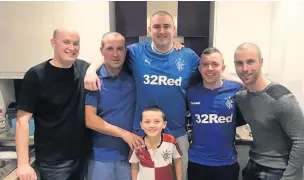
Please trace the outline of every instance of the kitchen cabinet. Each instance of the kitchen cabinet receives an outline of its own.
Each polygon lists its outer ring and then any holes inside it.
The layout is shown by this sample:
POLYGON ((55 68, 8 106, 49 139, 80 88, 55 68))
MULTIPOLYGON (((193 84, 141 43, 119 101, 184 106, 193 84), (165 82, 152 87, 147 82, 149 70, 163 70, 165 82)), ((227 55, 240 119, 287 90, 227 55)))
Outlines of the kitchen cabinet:
POLYGON ((54 29, 60 27, 65 27, 67 26, 75 28, 79 32, 81 39, 80 43, 81 47, 79 57, 89 62, 93 60, 101 57, 99 50, 101 42, 102 35, 110 30, 110 25, 109 18, 110 14, 109 9, 109 2, 0 2, 0 79, 19 79, 23 78, 25 72, 31 67, 53 57, 53 51, 50 42, 54 29))
POLYGON ((42 61, 40 56, 49 54, 49 51, 46 51, 47 42, 44 41, 45 35, 50 26, 49 23, 50 18, 47 12, 51 13, 50 3, 46 2, 1 2, 0 7, 1 26, 0 41, 0 68, 1 76, 18 76, 25 72, 31 65, 40 63, 42 61))

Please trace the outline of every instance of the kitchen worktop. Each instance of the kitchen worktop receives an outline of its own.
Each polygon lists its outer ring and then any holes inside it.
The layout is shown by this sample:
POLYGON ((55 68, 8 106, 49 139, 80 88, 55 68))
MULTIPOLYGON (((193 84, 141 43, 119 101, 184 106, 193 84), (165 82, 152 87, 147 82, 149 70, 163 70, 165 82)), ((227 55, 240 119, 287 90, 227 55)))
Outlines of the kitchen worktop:
MULTIPOLYGON (((17 168, 13 170, 4 180, 18 180, 17 173, 17 168)), ((35 170, 34 162, 35 164, 35 156, 33 155, 32 157, 30 154, 30 164, 35 170)), ((34 153, 34 151, 30 152, 33 153, 34 153)))

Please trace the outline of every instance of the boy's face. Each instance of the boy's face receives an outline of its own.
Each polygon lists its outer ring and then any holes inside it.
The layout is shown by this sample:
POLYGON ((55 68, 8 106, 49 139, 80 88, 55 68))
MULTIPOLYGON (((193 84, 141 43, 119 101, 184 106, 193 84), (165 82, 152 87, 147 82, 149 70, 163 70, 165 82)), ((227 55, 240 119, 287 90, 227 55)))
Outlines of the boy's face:
POLYGON ((162 131, 166 126, 167 122, 163 120, 162 112, 158 111, 146 111, 142 113, 142 120, 140 124, 141 124, 141 127, 145 133, 149 136, 155 136, 160 135, 162 131))

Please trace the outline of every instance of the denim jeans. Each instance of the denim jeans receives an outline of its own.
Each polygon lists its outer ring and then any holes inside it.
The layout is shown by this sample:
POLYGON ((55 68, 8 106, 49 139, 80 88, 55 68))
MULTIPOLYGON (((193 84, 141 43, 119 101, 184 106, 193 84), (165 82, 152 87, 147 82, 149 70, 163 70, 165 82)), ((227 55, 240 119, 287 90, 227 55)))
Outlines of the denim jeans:
POLYGON ((40 179, 43 180, 84 180, 87 170, 87 163, 86 159, 82 158, 77 158, 73 159, 68 159, 52 161, 41 160, 36 162, 37 167, 40 174, 40 179))
POLYGON ((131 180, 131 174, 130 163, 127 161, 106 161, 106 162, 90 160, 89 162, 88 171, 88 180, 131 180))
POLYGON ((286 169, 277 169, 263 166, 258 164, 251 160, 249 160, 249 161, 246 168, 244 168, 242 172, 243 178, 243 180, 278 180, 282 177, 285 170, 286 169))

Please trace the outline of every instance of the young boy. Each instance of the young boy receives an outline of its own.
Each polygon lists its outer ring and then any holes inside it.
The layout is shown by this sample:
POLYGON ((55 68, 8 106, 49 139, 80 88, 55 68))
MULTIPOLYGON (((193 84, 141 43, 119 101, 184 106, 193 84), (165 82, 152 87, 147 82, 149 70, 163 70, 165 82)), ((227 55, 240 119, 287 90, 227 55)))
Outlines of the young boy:
POLYGON ((165 114, 160 108, 156 107, 148 107, 143 110, 142 115, 142 120, 140 123, 141 127, 145 133, 143 138, 145 143, 146 148, 140 151, 131 151, 129 161, 131 164, 131 172, 132 180, 173 180, 172 159, 174 159, 174 164, 176 175, 176 180, 182 180, 182 164, 181 159, 182 153, 175 138, 170 135, 162 133, 162 130, 166 127, 167 123, 165 119, 165 114))

